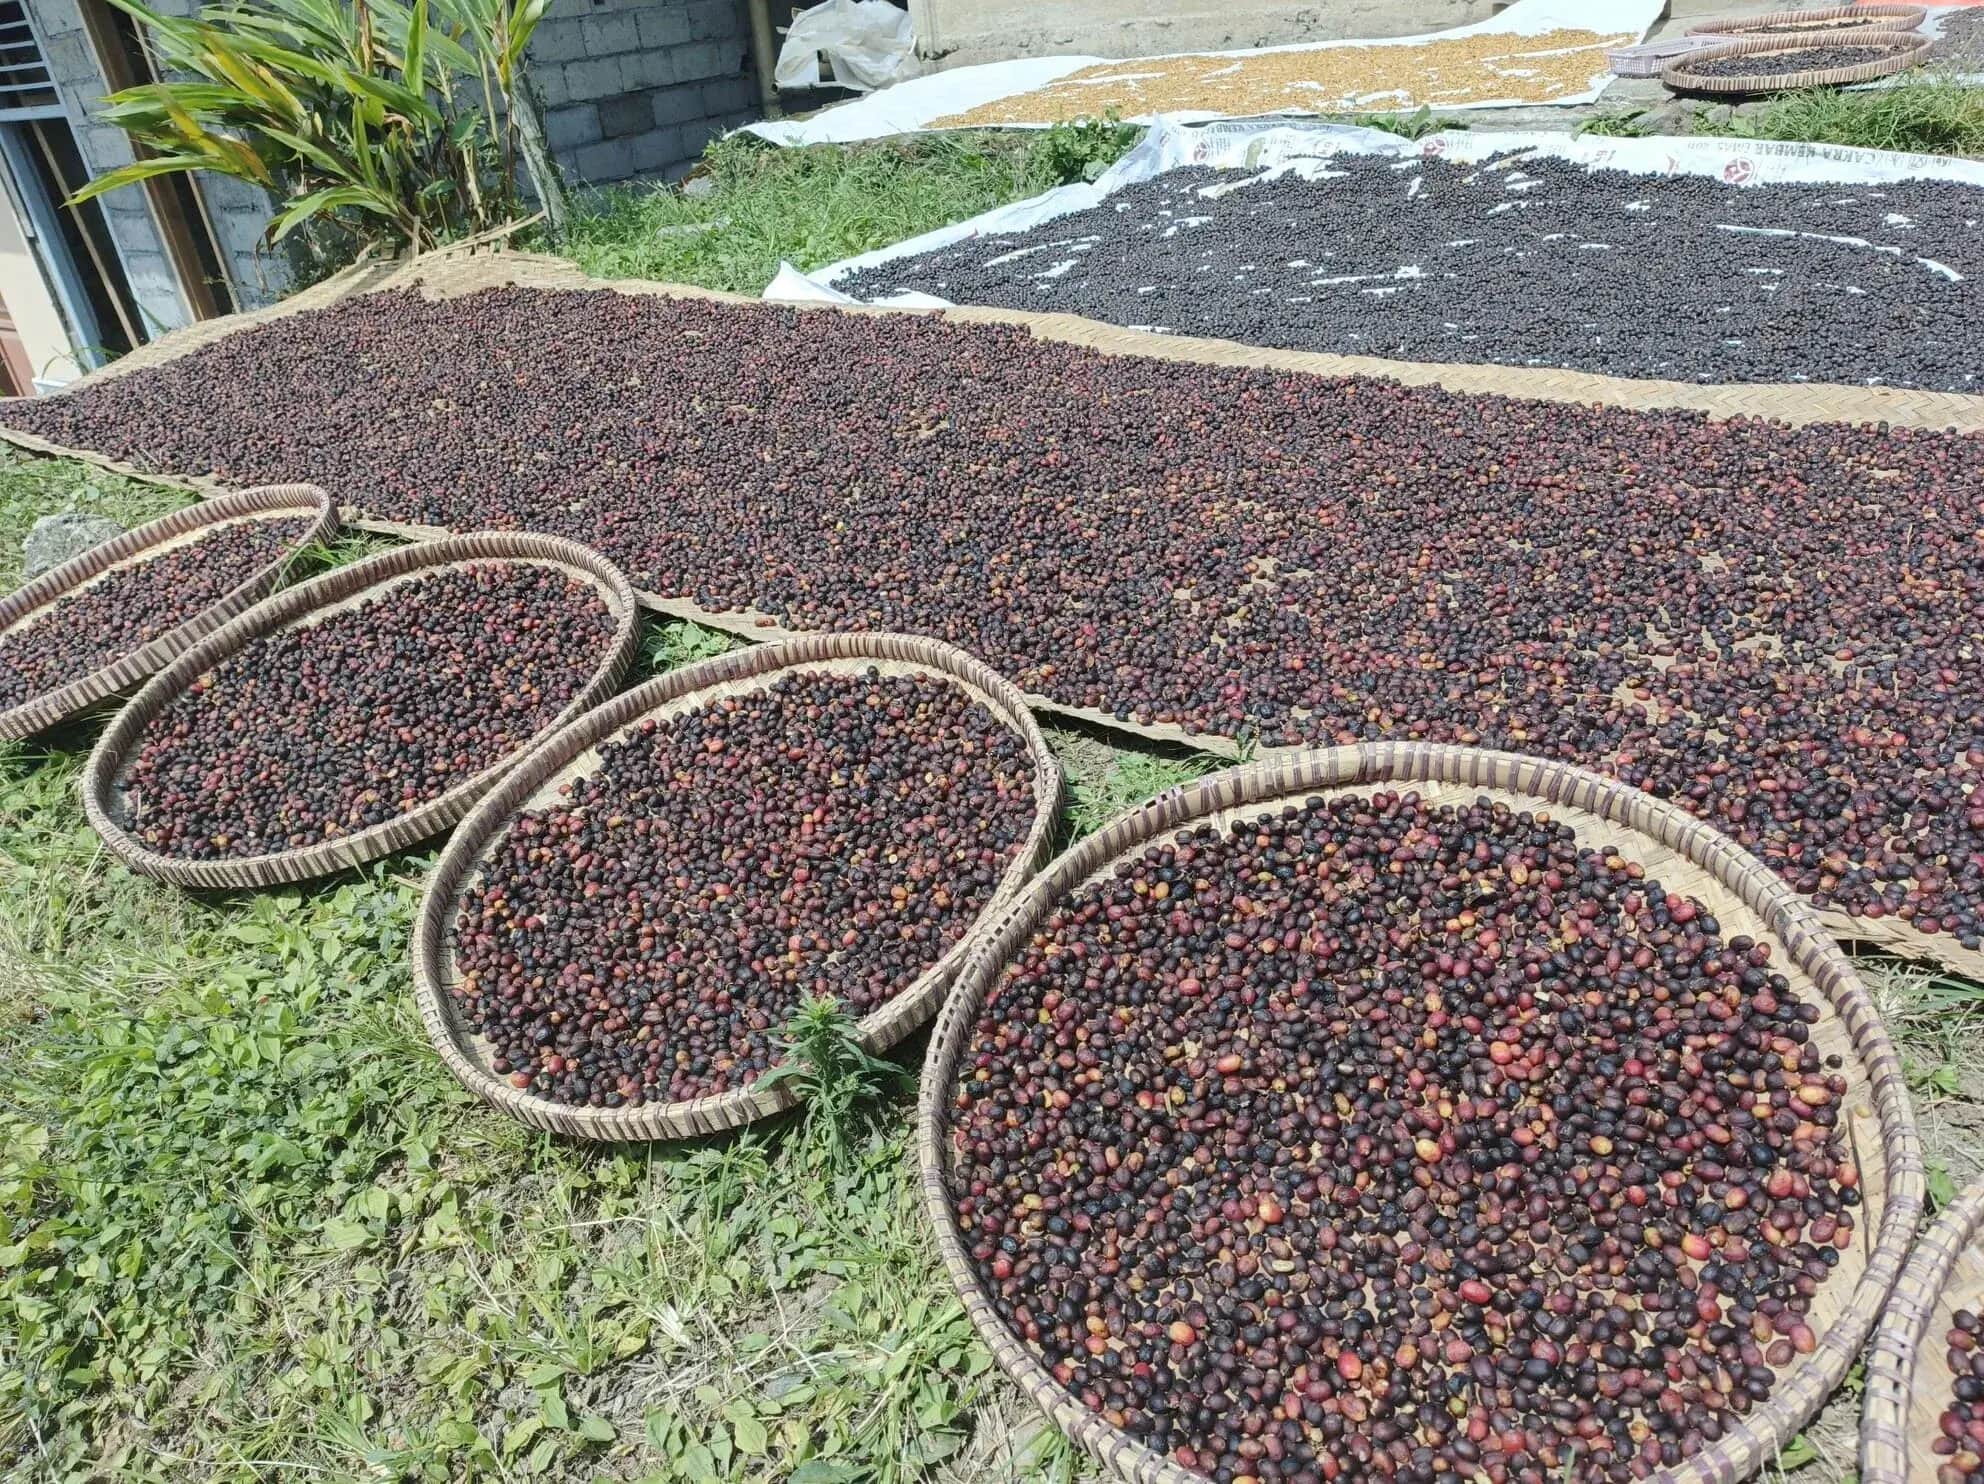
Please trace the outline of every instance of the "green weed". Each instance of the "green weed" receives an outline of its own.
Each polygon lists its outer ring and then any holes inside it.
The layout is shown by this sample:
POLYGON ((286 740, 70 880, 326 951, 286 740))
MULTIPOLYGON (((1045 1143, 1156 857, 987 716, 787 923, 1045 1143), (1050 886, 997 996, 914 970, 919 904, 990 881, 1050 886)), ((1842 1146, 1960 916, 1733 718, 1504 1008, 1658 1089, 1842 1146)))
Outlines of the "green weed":
POLYGON ((710 629, 688 621, 661 619, 651 623, 643 642, 642 655, 647 669, 654 674, 660 674, 726 653, 741 646, 742 641, 718 630, 710 629))
POLYGON ((904 1087, 911 1079, 903 1068, 866 1050, 861 1043, 858 1022, 834 999, 810 995, 793 1013, 785 1028, 786 1058, 758 1080, 761 1088, 789 1084, 802 1102, 805 1139, 835 1168, 845 1167, 857 1150, 857 1115, 891 1089, 904 1087))
POLYGON ((1215 760, 1197 757, 1169 758, 1123 751, 1100 777, 1073 777, 1070 782, 1072 827, 1077 837, 1091 834, 1118 816, 1166 790, 1205 775, 1219 765, 1215 760))
POLYGON ((1690 132, 1770 140, 1803 141, 1932 154, 1984 157, 1984 87, 1962 85, 1948 79, 1930 78, 1898 86, 1856 91, 1817 89, 1786 95, 1754 113, 1733 116, 1717 123, 1704 114, 1696 116, 1690 132))

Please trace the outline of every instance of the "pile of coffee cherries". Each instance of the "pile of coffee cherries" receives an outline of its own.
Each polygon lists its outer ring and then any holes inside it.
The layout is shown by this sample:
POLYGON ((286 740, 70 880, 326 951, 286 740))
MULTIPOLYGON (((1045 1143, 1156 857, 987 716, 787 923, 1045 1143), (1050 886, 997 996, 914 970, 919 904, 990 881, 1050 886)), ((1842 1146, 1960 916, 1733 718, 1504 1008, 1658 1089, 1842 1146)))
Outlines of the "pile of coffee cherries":
POLYGON ((1726 931, 1711 913, 1602 841, 1501 803, 1441 804, 1385 792, 1297 802, 1222 830, 1206 825, 1154 844, 1056 904, 990 989, 958 1058, 948 1116, 948 1187, 965 1252, 1004 1323, 1080 1402, 1150 1448, 1223 1484, 1310 1484, 1342 1478, 1628 1481, 1682 1461, 1734 1429, 1818 1339, 1813 1302, 1858 1238, 1860 1179, 1846 1131, 1847 1076, 1815 1035, 1821 1010, 1788 979, 1770 944, 1726 931))
POLYGON ((193 539, 114 568, 35 613, 0 638, 0 710, 15 707, 95 673, 199 616, 299 541, 312 523, 306 518, 249 518, 215 525, 193 539))
POLYGON ((471 780, 527 744, 571 702, 605 659, 617 625, 598 588, 557 568, 521 562, 485 562, 434 569, 319 619, 257 637, 203 674, 151 719, 120 782, 131 835, 155 853, 182 859, 212 860, 272 854, 340 839, 380 825, 471 780))
POLYGON ((1937 1467, 1938 1484, 1984 1484, 1984 1345, 1984 1322, 1974 1310, 1960 1309, 1952 1315, 1952 1325, 1946 1337, 1946 1359, 1952 1378, 1950 1402, 1940 1416, 1940 1434, 1932 1445, 1934 1453, 1944 1461, 1937 1467))
POLYGON ((863 1018, 917 982, 971 926, 996 893, 1037 815, 1036 782, 1025 741, 960 687, 928 676, 800 672, 755 691, 651 719, 598 749, 597 766, 562 788, 558 803, 522 813, 507 829, 461 903, 454 930, 458 1004, 492 1047, 494 1070, 520 1088, 563 1103, 610 1107, 691 1099, 743 1087, 776 1062, 787 1019, 806 997, 828 997, 863 1018))
POLYGON ((1821 904, 1984 948, 1984 522, 1984 438, 1879 426, 1802 426, 1451 394, 1437 389, 1104 355, 1007 328, 595 292, 500 289, 433 303, 412 292, 369 295, 241 331, 174 361, 65 395, 0 406, 0 418, 58 443, 236 484, 311 478, 381 519, 457 529, 518 528, 574 537, 603 552, 645 589, 719 610, 757 609, 796 629, 905 630, 956 643, 1049 702, 1272 745, 1402 739, 1488 745, 1587 765, 1682 804, 1726 832, 1821 904))

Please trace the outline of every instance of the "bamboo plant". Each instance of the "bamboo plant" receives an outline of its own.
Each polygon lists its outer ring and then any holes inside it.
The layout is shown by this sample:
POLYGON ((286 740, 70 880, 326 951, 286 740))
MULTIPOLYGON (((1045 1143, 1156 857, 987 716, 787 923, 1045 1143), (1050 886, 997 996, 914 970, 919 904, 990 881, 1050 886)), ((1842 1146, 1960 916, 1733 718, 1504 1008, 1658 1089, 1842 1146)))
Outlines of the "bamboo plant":
MULTIPOLYGON (((112 94, 102 115, 145 147, 145 157, 93 180, 73 198, 79 202, 153 177, 176 172, 211 171, 264 187, 280 204, 264 235, 271 246, 305 226, 367 244, 417 251, 505 224, 518 214, 519 111, 530 106, 522 94, 524 51, 550 0, 237 0, 185 18, 160 14, 138 0, 109 0, 145 26, 163 79, 112 94)), ((538 179, 540 197, 552 198, 557 183, 538 179)))

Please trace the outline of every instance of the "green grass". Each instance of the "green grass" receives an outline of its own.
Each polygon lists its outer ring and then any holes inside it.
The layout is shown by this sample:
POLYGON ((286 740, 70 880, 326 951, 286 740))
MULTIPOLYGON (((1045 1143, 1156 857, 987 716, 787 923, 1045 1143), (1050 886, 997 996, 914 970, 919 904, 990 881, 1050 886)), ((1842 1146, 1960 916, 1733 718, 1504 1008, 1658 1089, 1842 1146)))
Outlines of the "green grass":
POLYGON ((708 192, 694 197, 665 186, 626 187, 596 194, 555 247, 595 277, 656 279, 755 294, 770 281, 782 260, 810 270, 1096 173, 1129 146, 1137 132, 1119 125, 1092 123, 1041 131, 944 134, 862 144, 780 149, 743 135, 714 145, 705 157, 708 192))
POLYGON ((1696 116, 1689 132, 1781 141, 1802 141, 1921 153, 1984 157, 1984 89, 1934 77, 1896 87, 1855 91, 1818 89, 1787 95, 1752 113, 1734 115, 1716 124, 1705 114, 1696 116))

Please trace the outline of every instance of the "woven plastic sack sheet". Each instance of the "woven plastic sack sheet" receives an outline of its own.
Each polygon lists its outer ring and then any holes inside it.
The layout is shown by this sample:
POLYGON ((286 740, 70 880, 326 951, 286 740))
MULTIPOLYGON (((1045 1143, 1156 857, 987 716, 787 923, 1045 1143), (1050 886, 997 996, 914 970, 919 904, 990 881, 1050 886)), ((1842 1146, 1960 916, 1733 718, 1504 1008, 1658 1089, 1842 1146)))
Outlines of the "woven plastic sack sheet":
MULTIPOLYGON (((1112 60, 1091 55, 1019 59, 954 69, 906 81, 800 120, 766 121, 746 126, 746 130, 777 144, 794 145, 863 140, 942 127, 938 121, 1054 84, 1074 73, 1112 60)), ((1408 37, 1340 41, 1256 49, 1174 55, 1244 58, 1351 48, 1392 49, 1479 36, 1535 36, 1558 30, 1592 31, 1608 37, 1639 41, 1664 9, 1664 0, 1520 0, 1489 20, 1440 32, 1408 37)), ((1603 46, 1592 48, 1592 70, 1583 89, 1550 98, 1554 106, 1594 102, 1612 80, 1603 46)), ((1516 97, 1472 97, 1456 107, 1481 108, 1535 106, 1535 99, 1516 97)), ((1417 106, 1417 101, 1376 93, 1360 105, 1375 109, 1417 106)), ((1228 116, 1214 111, 1180 112, 1176 117, 1203 120, 1228 116)), ((1342 110, 1290 108, 1275 112, 1299 114, 1342 110)), ((1123 110, 1129 121, 1146 121, 1152 115, 1123 110)), ((1018 122, 1012 127, 1042 127, 1018 122)))

